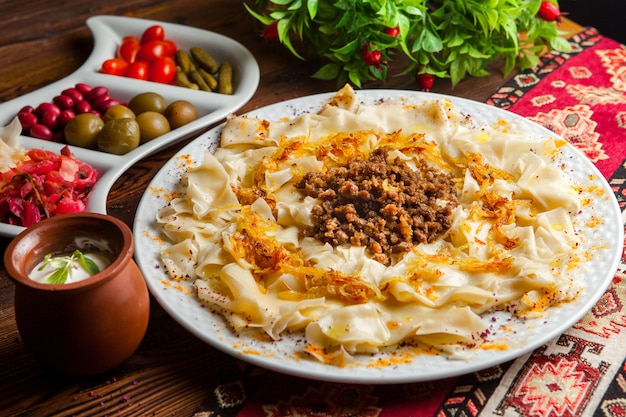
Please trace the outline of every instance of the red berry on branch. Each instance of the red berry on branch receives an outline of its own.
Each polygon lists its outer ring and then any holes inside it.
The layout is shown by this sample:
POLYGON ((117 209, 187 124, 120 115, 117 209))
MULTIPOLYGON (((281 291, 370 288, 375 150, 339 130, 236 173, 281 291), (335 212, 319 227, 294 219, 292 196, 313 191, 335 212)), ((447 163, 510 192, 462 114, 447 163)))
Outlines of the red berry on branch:
POLYGON ((379 67, 381 63, 381 52, 375 49, 371 49, 376 45, 373 43, 368 43, 363 46, 362 52, 362 57, 364 61, 367 65, 379 67))
POLYGON ((419 73, 416 75, 416 79, 419 87, 424 91, 429 92, 431 89, 434 83, 435 78, 432 74, 424 73, 419 73))
POLYGON ((384 30, 384 33, 393 37, 397 37, 399 33, 399 28, 397 27, 389 27, 384 30))
POLYGON ((540 6, 537 16, 542 19, 549 22, 558 21, 556 22, 561 22, 561 17, 568 13, 562 13, 557 5, 549 1, 543 1, 540 6))
POLYGON ((270 24, 264 27, 261 37, 271 41, 274 41, 279 39, 278 28, 278 21, 275 21, 270 24))

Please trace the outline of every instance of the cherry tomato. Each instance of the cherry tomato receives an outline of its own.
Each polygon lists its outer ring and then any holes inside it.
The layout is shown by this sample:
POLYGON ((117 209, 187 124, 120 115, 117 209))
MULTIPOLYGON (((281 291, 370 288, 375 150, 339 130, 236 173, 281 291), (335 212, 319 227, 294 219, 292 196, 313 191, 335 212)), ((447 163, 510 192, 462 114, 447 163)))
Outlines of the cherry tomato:
POLYGON ((175 76, 176 71, 174 57, 177 47, 173 41, 166 39, 163 27, 159 25, 153 25, 144 30, 140 39, 132 35, 124 36, 116 52, 116 57, 103 62, 101 69, 102 73, 117 75, 124 75, 134 79, 149 80, 164 83, 170 83, 175 76), (151 68, 155 61, 159 62, 151 68), (165 61, 166 57, 171 58, 165 61))
POLYGON ((112 58, 104 61, 101 67, 101 71, 105 74, 122 76, 125 75, 129 65, 128 62, 123 59, 119 58, 112 58))
POLYGON ((154 25, 147 28, 143 33, 141 37, 141 44, 145 44, 152 41, 162 41, 165 39, 163 26, 158 25, 154 25))
POLYGON ((167 39, 163 41, 164 43, 164 56, 167 56, 172 57, 175 55, 177 48, 176 44, 172 41, 167 39))
POLYGON ((174 78, 176 74, 176 64, 174 60, 170 57, 161 57, 152 62, 150 66, 150 72, 149 79, 152 81, 167 84, 171 82, 174 78))
POLYGON ((151 41, 142 45, 138 53, 136 59, 144 61, 151 62, 160 57, 168 56, 166 53, 167 47, 164 41, 151 41))
POLYGON ((128 36, 123 38, 123 40, 118 50, 117 54, 118 58, 124 59, 129 64, 134 62, 139 51, 142 46, 135 36, 128 36))
POLYGON ((143 80, 147 80, 149 76, 149 63, 145 61, 136 61, 129 65, 126 74, 127 77, 143 80))

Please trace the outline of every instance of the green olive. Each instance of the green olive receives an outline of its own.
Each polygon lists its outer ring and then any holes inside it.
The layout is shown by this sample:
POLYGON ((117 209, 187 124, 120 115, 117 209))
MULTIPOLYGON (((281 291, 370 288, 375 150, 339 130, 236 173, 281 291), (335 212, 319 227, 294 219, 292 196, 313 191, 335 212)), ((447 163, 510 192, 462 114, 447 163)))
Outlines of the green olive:
POLYGON ((68 144, 86 148, 95 148, 97 143, 96 138, 104 125, 104 121, 97 115, 90 113, 83 113, 77 115, 68 122, 64 129, 64 134, 65 140, 68 144))
POLYGON ((171 129, 175 129, 197 119, 198 117, 198 109, 191 103, 184 100, 177 100, 168 105, 164 113, 169 122, 171 129))
POLYGON ((144 92, 146 93, 141 93, 135 96, 128 102, 128 107, 134 112, 135 116, 147 111, 153 111, 163 113, 167 107, 167 103, 164 97, 157 93, 151 92, 144 92))
POLYGON ((168 133, 171 129, 167 118, 163 114, 152 111, 148 111, 142 113, 137 116, 136 120, 139 125, 140 131, 140 143, 142 144, 162 135, 168 133))
POLYGON ((105 123, 110 120, 124 118, 135 118, 135 114, 129 107, 122 105, 114 105, 109 107, 106 111, 102 116, 102 118, 105 123))
POLYGON ((106 122, 97 136, 97 145, 100 150, 110 153, 120 155, 126 154, 136 148, 140 142, 140 132, 139 125, 135 119, 131 118, 123 118, 110 120, 106 122))

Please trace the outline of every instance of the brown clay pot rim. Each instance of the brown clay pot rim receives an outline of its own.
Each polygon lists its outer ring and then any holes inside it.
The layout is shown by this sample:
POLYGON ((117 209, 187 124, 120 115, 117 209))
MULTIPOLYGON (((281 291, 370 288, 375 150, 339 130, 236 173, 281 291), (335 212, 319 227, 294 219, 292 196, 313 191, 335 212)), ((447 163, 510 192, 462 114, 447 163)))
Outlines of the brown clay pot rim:
POLYGON ((4 255, 4 262, 8 275, 16 285, 24 285, 36 290, 56 292, 66 292, 99 285, 111 279, 120 273, 132 259, 134 248, 132 231, 124 222, 114 217, 98 213, 82 212, 55 216, 41 221, 27 228, 15 237, 6 248, 4 255), (57 227, 74 223, 76 218, 85 218, 103 222, 103 226, 115 227, 120 230, 122 237, 122 243, 119 253, 110 265, 98 273, 81 281, 65 284, 48 284, 35 281, 29 278, 27 272, 23 272, 21 268, 17 268, 13 260, 13 253, 28 235, 39 232, 42 228, 47 227, 51 223, 58 223, 57 227))

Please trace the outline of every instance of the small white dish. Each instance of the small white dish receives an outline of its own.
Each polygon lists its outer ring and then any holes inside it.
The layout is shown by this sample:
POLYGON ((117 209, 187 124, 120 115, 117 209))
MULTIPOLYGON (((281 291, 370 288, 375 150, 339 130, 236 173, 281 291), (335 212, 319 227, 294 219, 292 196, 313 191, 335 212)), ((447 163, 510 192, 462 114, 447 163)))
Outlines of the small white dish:
MULTIPOLYGON (((260 80, 259 67, 253 55, 241 44, 230 38, 214 32, 177 24, 130 17, 102 15, 89 18, 86 23, 94 36, 94 48, 89 57, 81 67, 68 76, 42 88, 4 103, 0 104, 0 124, 5 125, 26 105, 36 106, 42 102, 49 102, 65 89, 80 83, 107 87, 114 98, 125 101, 140 93, 150 91, 159 93, 169 102, 181 99, 189 101, 197 107, 199 114, 198 119, 149 142, 124 155, 115 155, 93 150, 70 146, 72 153, 79 159, 93 166, 99 174, 97 183, 87 203, 87 211, 106 214, 106 201, 110 189, 119 176, 137 161, 163 148, 190 137, 204 128, 221 120, 247 103, 256 91, 260 80), (210 52, 218 62, 229 60, 234 69, 233 79, 234 91, 232 95, 193 90, 187 88, 104 74, 99 71, 103 60, 114 57, 123 37, 129 35, 140 36, 145 29, 156 24, 163 26, 167 38, 175 42, 178 48, 187 50, 193 46, 200 46, 210 52)), ((35 148, 57 151, 66 145, 29 137, 21 136, 20 145, 26 149, 35 148)), ((0 223, 0 236, 13 237, 22 231, 23 227, 0 223)))

